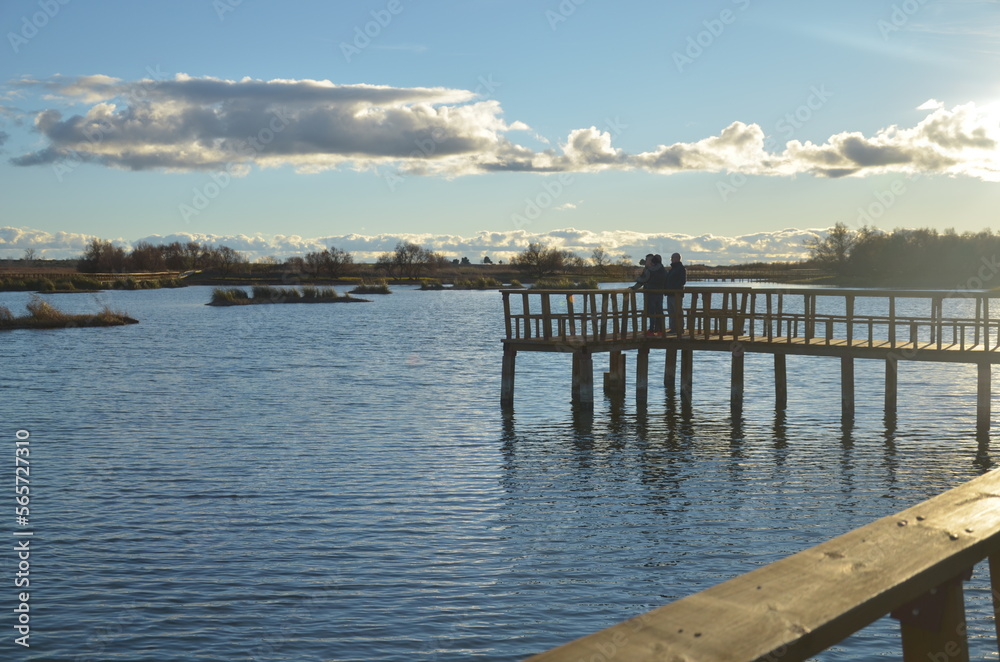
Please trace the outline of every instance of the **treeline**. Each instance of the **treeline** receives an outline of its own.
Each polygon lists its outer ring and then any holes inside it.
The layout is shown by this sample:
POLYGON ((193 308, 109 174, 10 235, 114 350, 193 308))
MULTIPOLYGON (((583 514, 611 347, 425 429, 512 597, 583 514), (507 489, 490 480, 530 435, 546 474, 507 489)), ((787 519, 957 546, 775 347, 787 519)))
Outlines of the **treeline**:
POLYGON ((807 243, 812 263, 829 270, 844 283, 928 287, 949 289, 962 288, 980 289, 1000 286, 1000 235, 989 229, 959 234, 951 229, 941 232, 931 229, 897 229, 889 233, 866 227, 854 230, 838 223, 825 238, 807 243))
POLYGON ((77 271, 84 273, 125 273, 204 270, 212 269, 227 274, 247 261, 239 252, 226 246, 204 246, 196 242, 155 245, 145 242, 139 242, 129 251, 106 240, 92 239, 77 264, 77 271))
MULTIPOLYGON (((473 265, 467 258, 452 260, 441 254, 408 241, 398 242, 393 250, 378 255, 374 264, 356 264, 351 254, 343 249, 332 247, 283 260, 269 256, 251 263, 245 255, 227 246, 206 246, 194 241, 185 243, 175 242, 157 245, 140 241, 129 251, 106 240, 92 239, 76 264, 80 273, 117 273, 206 271, 222 275, 292 273, 308 278, 329 279, 356 276, 419 280, 435 276, 443 269, 473 265)), ((532 243, 509 261, 511 269, 529 279, 535 279, 572 274, 585 274, 606 279, 627 279, 632 277, 635 268, 629 255, 612 256, 602 247, 595 248, 589 258, 582 258, 571 252, 539 243, 532 243)), ((481 264, 494 265, 490 257, 484 257, 481 264)))

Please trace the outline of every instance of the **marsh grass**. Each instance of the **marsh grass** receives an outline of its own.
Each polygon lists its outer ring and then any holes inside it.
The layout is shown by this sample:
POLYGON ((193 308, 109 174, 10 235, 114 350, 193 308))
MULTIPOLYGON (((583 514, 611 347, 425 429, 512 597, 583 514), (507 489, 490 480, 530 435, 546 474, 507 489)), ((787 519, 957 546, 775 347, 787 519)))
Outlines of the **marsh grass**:
POLYGON ((300 291, 295 288, 284 288, 265 285, 252 286, 250 295, 243 288, 214 288, 209 305, 222 306, 293 303, 314 303, 366 301, 348 296, 342 296, 333 288, 306 286, 300 291))
POLYGON ((558 290, 573 289, 598 289, 598 282, 596 278, 588 278, 577 281, 564 277, 561 278, 546 278, 540 279, 532 284, 531 289, 554 289, 558 290))
POLYGON ((106 306, 98 314, 68 314, 58 309, 37 295, 33 295, 26 307, 28 314, 20 317, 15 317, 7 307, 0 307, 0 330, 21 329, 44 329, 105 326, 115 326, 138 323, 137 321, 121 311, 115 311, 106 306))
POLYGON ((497 289, 503 287, 503 284, 497 279, 490 277, 479 277, 471 279, 459 279, 454 281, 453 289, 464 290, 476 290, 497 289))
POLYGON ((443 283, 441 279, 431 278, 420 278, 420 290, 441 290, 445 289, 443 283))
POLYGON ((364 279, 361 283, 349 292, 351 294, 391 294, 391 292, 386 281, 382 280, 366 281, 364 279))

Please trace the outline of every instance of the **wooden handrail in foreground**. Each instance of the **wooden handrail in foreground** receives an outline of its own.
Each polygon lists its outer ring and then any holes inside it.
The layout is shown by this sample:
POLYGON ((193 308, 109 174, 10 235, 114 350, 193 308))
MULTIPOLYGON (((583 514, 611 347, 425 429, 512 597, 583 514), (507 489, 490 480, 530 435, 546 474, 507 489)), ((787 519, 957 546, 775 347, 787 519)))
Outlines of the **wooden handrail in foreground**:
POLYGON ((900 619, 903 660, 969 660, 960 582, 980 560, 989 558, 994 611, 1000 606, 1000 471, 993 471, 901 512, 879 520, 821 544, 573 642, 530 658, 531 662, 565 662, 596 659, 633 662, 690 661, 706 662, 801 661, 821 652, 889 613, 900 619))

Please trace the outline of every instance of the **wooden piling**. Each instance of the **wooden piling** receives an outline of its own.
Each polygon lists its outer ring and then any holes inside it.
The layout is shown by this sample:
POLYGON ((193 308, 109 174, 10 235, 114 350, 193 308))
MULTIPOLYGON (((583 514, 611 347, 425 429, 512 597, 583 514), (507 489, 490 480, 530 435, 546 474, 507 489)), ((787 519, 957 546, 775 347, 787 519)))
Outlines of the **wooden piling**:
POLYGON ((609 353, 609 368, 608 372, 604 373, 604 390, 607 395, 612 396, 619 396, 624 394, 625 390, 625 354, 621 351, 616 350, 609 353))
POLYGON ((681 393, 682 403, 690 404, 692 400, 693 376, 693 350, 681 350, 681 393))
POLYGON ((502 361, 501 392, 501 402, 502 406, 508 407, 513 405, 515 376, 516 350, 505 346, 502 361))
POLYGON ((582 405, 593 405, 593 365, 592 354, 586 351, 577 351, 573 353, 573 369, 572 380, 573 400, 582 405))
POLYGON ((989 430, 991 419, 991 364, 981 361, 978 365, 977 413, 977 428, 980 430, 989 430))
POLYGON ((637 350, 636 371, 636 396, 637 402, 645 402, 648 394, 648 371, 649 353, 650 351, 648 347, 641 347, 637 350))
POLYGON ((669 390, 675 389, 676 385, 677 353, 677 349, 667 349, 665 353, 664 376, 664 387, 669 390))
POLYGON ((890 417, 895 417, 897 412, 897 394, 898 372, 898 361, 896 356, 891 355, 886 358, 885 365, 885 389, 884 408, 885 416, 890 417))
POLYGON ((842 416, 845 418, 853 418, 855 413, 854 364, 854 359, 851 357, 841 357, 841 384, 842 406, 842 416))
POLYGON ((736 349, 732 352, 731 381, 731 409, 736 410, 742 410, 744 397, 744 354, 741 349, 736 349))
POLYGON ((786 365, 786 355, 782 353, 774 353, 774 360, 775 398, 775 409, 780 411, 787 408, 787 388, 786 365))

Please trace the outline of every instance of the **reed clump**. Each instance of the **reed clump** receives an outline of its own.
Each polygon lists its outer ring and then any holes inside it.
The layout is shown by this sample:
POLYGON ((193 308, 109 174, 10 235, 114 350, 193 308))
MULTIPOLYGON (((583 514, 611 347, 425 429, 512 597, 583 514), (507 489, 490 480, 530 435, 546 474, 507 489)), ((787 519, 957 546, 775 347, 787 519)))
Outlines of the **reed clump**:
POLYGON ((334 288, 306 286, 300 290, 293 288, 274 287, 269 285, 257 285, 252 287, 250 293, 241 288, 214 288, 209 305, 220 306, 298 303, 361 302, 366 300, 353 297, 349 295, 341 296, 334 288))
POLYGON ((367 281, 364 280, 349 292, 351 294, 391 294, 387 281, 383 279, 367 281))
POLYGON ((444 285, 441 279, 433 278, 420 278, 420 290, 444 290, 444 285))
POLYGON ((139 322, 120 311, 113 310, 106 306, 98 314, 69 314, 57 308, 37 295, 33 295, 26 307, 28 314, 20 317, 14 316, 8 308, 0 306, 0 330, 25 329, 46 329, 84 327, 115 326, 138 323, 139 322))
POLYGON ((535 289, 598 289, 598 282, 596 278, 590 278, 578 280, 573 280, 566 277, 560 278, 546 278, 540 279, 534 283, 530 288, 535 289))
POLYGON ((453 289, 464 290, 476 290, 497 289, 503 287, 503 284, 497 279, 490 277, 479 277, 470 279, 456 279, 453 284, 453 289))

